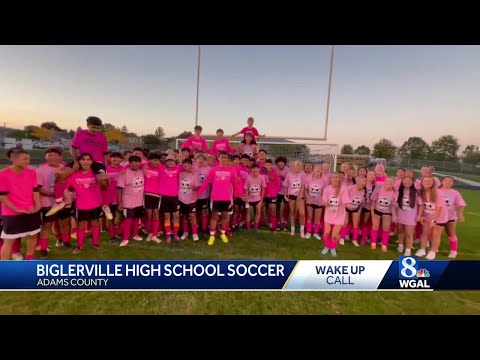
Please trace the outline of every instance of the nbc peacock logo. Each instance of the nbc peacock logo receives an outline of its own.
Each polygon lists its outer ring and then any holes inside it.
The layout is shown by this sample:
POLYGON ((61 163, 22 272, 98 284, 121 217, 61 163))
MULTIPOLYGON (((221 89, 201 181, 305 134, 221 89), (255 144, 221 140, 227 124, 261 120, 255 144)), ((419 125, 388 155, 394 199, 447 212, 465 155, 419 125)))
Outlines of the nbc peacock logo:
POLYGON ((428 270, 423 268, 421 269, 419 269, 416 275, 419 278, 426 278, 430 277, 430 274, 428 270))

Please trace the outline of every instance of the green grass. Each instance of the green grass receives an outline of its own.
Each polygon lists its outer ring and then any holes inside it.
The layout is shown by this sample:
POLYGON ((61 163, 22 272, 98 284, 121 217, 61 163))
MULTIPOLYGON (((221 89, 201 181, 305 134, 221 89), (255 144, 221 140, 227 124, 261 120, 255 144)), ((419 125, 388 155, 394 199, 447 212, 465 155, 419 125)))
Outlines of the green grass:
MULTIPOLYGON (((480 314, 480 292, 267 292, 131 292, 0 292, 0 314, 480 314)), ((51 259, 149 259, 153 260, 172 259, 299 259, 333 259, 329 256, 320 255, 321 243, 314 239, 302 241, 298 236, 292 237, 284 232, 274 236, 263 230, 258 236, 247 236, 242 232, 236 233, 227 245, 218 240, 213 247, 207 246, 205 236, 196 244, 190 240, 168 247, 163 243, 158 245, 144 242, 132 242, 126 249, 106 243, 107 235, 102 233, 102 249, 97 252, 90 248, 88 239, 84 252, 77 257, 72 256, 71 250, 52 247, 51 259)), ((480 259, 480 245, 476 235, 480 233, 480 209, 479 192, 461 191, 468 205, 466 212, 466 222, 458 225, 458 235, 460 242, 458 259, 480 259)), ((338 259, 396 259, 398 255, 393 240, 388 253, 384 254, 379 251, 372 251, 368 247, 356 248, 349 244, 338 249, 338 259)), ((444 236, 438 259, 445 260, 448 253, 448 242, 444 236)))

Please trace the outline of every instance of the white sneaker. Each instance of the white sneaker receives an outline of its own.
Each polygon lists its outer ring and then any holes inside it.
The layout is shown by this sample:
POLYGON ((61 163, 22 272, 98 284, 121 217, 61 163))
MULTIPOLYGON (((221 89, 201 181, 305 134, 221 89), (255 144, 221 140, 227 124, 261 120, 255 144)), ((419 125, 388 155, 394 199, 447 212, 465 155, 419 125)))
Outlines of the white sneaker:
POLYGON ((434 260, 436 256, 436 252, 434 251, 429 251, 427 255, 426 254, 426 259, 429 260, 434 260))
POLYGON ((319 234, 315 234, 313 235, 317 240, 321 240, 321 236, 319 234))
POLYGON ((340 239, 339 242, 340 245, 345 245, 345 240, 344 239, 340 239))
POLYGON ((12 255, 12 259, 18 261, 23 260, 23 257, 21 253, 15 253, 13 254, 12 255))
POLYGON ((400 244, 397 248, 397 251, 401 253, 403 253, 404 249, 404 246, 400 244))
POLYGON ((123 240, 119 245, 120 247, 124 247, 124 246, 128 245, 129 241, 130 240, 123 240))
POLYGON ((63 242, 64 241, 61 241, 57 240, 56 243, 56 245, 54 246, 59 247, 64 247, 63 242))
POLYGON ((291 229, 290 235, 293 236, 294 236, 295 232, 295 228, 293 226, 291 229))
POLYGON ((113 215, 110 210, 109 206, 104 205, 103 207, 102 205, 102 209, 104 213, 108 220, 112 220, 113 219, 113 215))
POLYGON ((157 243, 161 243, 161 241, 158 237, 154 236, 153 235, 150 239, 151 241, 157 243))
POLYGON ((153 234, 148 234, 147 238, 146 239, 147 242, 151 241, 151 240, 153 236, 153 234))
POLYGON ((405 256, 411 256, 411 249, 405 249, 404 257, 405 256))
POLYGON ((449 256, 448 254, 448 258, 456 258, 457 256, 457 251, 450 251, 449 256))
POLYGON ((305 238, 305 234, 304 231, 300 231, 300 236, 303 240, 305 238))
POLYGON ((193 241, 198 241, 199 239, 199 238, 198 234, 193 234, 192 238, 193 236, 193 241))
POLYGON ((424 249, 419 249, 415 254, 415 256, 420 257, 422 257, 426 255, 426 250, 424 249))
POLYGON ((360 246, 358 242, 359 241, 354 241, 356 240, 352 241, 352 243, 355 247, 359 247, 360 246))
POLYGON ((137 235, 138 236, 133 237, 133 240, 138 241, 143 241, 143 238, 137 235))
POLYGON ((306 233, 305 237, 306 239, 310 239, 311 235, 310 233, 306 233))
POLYGON ((183 233, 181 237, 181 240, 186 240, 189 234, 187 233, 183 233))

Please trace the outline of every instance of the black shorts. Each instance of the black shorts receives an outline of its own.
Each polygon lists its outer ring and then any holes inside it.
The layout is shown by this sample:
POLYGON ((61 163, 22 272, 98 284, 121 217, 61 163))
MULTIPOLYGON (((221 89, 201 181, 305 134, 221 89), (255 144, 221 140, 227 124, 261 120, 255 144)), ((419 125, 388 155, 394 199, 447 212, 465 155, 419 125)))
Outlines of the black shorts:
POLYGON ((196 213, 196 202, 189 204, 185 204, 180 201, 179 200, 180 209, 180 213, 184 215, 188 215, 192 213, 196 213))
POLYGON ((144 210, 143 206, 139 206, 139 207, 128 209, 123 209, 123 217, 129 219, 140 219, 142 218, 144 214, 144 210))
POLYGON ((160 196, 158 195, 145 194, 144 197, 144 201, 145 209, 154 209, 158 210, 160 205, 160 196))
POLYGON ((297 196, 291 195, 288 196, 289 201, 292 200, 297 200, 297 196))
POLYGON ((210 200, 207 198, 203 199, 198 199, 196 202, 196 210, 197 212, 201 212, 202 210, 207 209, 209 208, 209 204, 210 200))
POLYGON ((274 198, 266 197, 264 199, 264 203, 267 204, 276 204, 278 199, 278 197, 272 197, 274 198))
POLYGON ((448 220, 447 224, 448 223, 458 222, 456 221, 458 220, 448 220))
POLYGON ((46 214, 49 210, 50 212, 51 207, 42 207, 42 209, 40 210, 42 222, 42 224, 45 224, 55 222, 58 218, 58 212, 55 214, 51 216, 46 216, 46 214))
POLYGON ((392 214, 390 213, 383 213, 375 209, 374 212, 375 215, 382 216, 392 216, 392 214))
POLYGON ((91 166, 91 168, 94 174, 97 175, 102 174, 106 174, 106 167, 104 163, 94 161, 91 166))
POLYGON ((346 212, 350 214, 357 213, 359 213, 359 209, 353 210, 346 208, 346 212))
POLYGON ((317 209, 323 209, 323 206, 314 204, 307 204, 307 206, 313 208, 314 210, 317 209))
POLYGON ((285 196, 282 194, 277 194, 277 203, 280 204, 283 202, 286 202, 285 196))
POLYGON ((230 207, 231 203, 230 201, 212 201, 212 212, 228 212, 230 207))
POLYGON ((84 221, 97 220, 104 215, 102 208, 103 207, 98 207, 98 208, 86 210, 82 210, 76 209, 76 217, 77 221, 84 221))
POLYGON ((245 203, 241 197, 236 197, 234 200, 234 205, 237 206, 244 206, 245 204, 245 203))
POLYGON ((249 202, 249 206, 252 207, 256 207, 260 202, 261 201, 257 201, 255 202, 249 202))
POLYGON ((74 202, 70 207, 61 209, 57 214, 55 214, 58 219, 61 220, 69 219, 71 217, 75 215, 74 202))
POLYGON ((372 210, 363 207, 361 211, 362 214, 366 213, 370 213, 371 211, 372 210))
POLYGON ((446 226, 448 222, 444 223, 436 223, 437 226, 446 227, 446 226))
POLYGON ((41 215, 40 211, 32 214, 26 214, 10 216, 3 216, 3 227, 2 232, 0 236, 3 239, 14 239, 35 235, 39 233, 41 229, 41 215))
POLYGON ((160 201, 160 211, 166 213, 174 213, 180 210, 180 206, 179 204, 178 197, 170 196, 162 196, 162 197, 160 201))

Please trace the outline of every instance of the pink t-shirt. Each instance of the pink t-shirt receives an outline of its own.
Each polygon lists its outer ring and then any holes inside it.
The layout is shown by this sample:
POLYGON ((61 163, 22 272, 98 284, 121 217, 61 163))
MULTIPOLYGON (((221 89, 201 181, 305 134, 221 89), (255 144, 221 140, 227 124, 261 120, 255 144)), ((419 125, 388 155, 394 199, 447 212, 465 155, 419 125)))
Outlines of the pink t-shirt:
MULTIPOLYGON (((9 200, 20 210, 29 210, 35 208, 35 203, 33 194, 34 190, 38 189, 37 178, 36 172, 34 170, 27 168, 20 173, 15 173, 10 167, 0 171, 0 195, 6 195, 9 200)), ((18 214, 14 212, 3 203, 2 204, 2 212, 3 216, 14 216, 18 214)))
POLYGON ((384 176, 376 176, 375 181, 375 182, 377 185, 382 184, 385 182, 386 178, 385 174, 384 176))
POLYGON ((397 223, 400 224, 413 226, 417 224, 417 220, 416 219, 418 211, 418 206, 422 206, 422 201, 421 197, 417 194, 413 209, 410 205, 410 189, 405 187, 402 200, 402 206, 397 208, 397 223))
POLYGON ((257 175, 259 176, 255 177, 251 174, 249 175, 248 175, 245 182, 244 189, 246 190, 248 197, 248 202, 257 202, 261 200, 261 191, 266 188, 266 184, 265 179, 262 175, 257 175))
POLYGON ((342 185, 343 186, 344 186, 348 189, 350 187, 354 185, 353 180, 353 178, 351 179, 344 178, 342 185))
POLYGON ((362 208, 365 202, 365 191, 364 189, 358 190, 357 185, 353 185, 347 188, 349 196, 350 201, 347 205, 347 208, 352 211, 356 211, 362 208))
MULTIPOLYGON (((37 182, 39 186, 47 191, 54 192, 55 188, 55 175, 57 171, 61 169, 64 166, 62 165, 58 167, 54 167, 47 165, 41 166, 36 169, 37 178, 37 182)), ((45 208, 52 207, 55 203, 55 198, 51 196, 40 195, 41 206, 45 208)))
POLYGON ((325 212, 324 219, 325 223, 332 225, 343 225, 345 222, 346 211, 345 208, 350 201, 346 187, 341 187, 338 196, 336 196, 336 190, 330 185, 323 189, 322 201, 325 206, 325 212))
POLYGON ((108 143, 106 138, 101 132, 97 132, 94 136, 87 130, 78 130, 75 134, 72 140, 72 147, 78 150, 79 154, 86 153, 90 153, 94 161, 100 162, 104 163, 104 156, 108 151, 108 143))
POLYGON ((198 139, 195 135, 191 135, 182 145, 182 149, 184 148, 188 148, 192 150, 192 151, 196 149, 201 150, 206 153, 210 152, 209 151, 208 146, 206 141, 201 135, 198 139))
POLYGON ((207 178, 201 187, 197 191, 198 194, 205 190, 207 186, 211 183, 212 184, 211 195, 211 201, 232 201, 233 190, 235 186, 236 182, 236 173, 234 167, 228 167, 214 166, 210 171, 207 178))
MULTIPOLYGON (((195 172, 195 173, 197 177, 199 186, 201 186, 205 181, 206 180, 211 169, 211 167, 207 166, 203 166, 205 167, 196 167, 195 172)), ((199 194, 198 195, 198 199, 208 199, 210 196, 210 186, 207 186, 203 192, 199 194)))
POLYGON ((285 194, 285 190, 286 190, 285 186, 283 186, 283 182, 290 171, 288 167, 285 166, 281 171, 278 167, 274 167, 274 169, 279 176, 282 184, 278 193, 278 194, 283 195, 285 194))
POLYGON ((247 155, 251 157, 253 157, 255 155, 254 152, 254 146, 256 146, 257 145, 253 145, 243 144, 242 151, 242 155, 246 154, 247 155))
POLYGON ((395 179, 394 183, 394 187, 395 191, 399 192, 398 191, 400 186, 403 180, 404 179, 395 179))
POLYGON ((165 196, 176 197, 178 196, 179 184, 179 175, 183 168, 178 165, 171 168, 163 167, 158 178, 160 185, 160 194, 165 196))
POLYGON ((69 177, 67 181, 66 188, 70 190, 75 192, 76 198, 76 208, 80 210, 88 210, 95 209, 102 206, 102 199, 100 187, 93 172, 91 170, 86 173, 79 171, 73 174, 69 177))
POLYGON ((448 212, 443 191, 437 188, 437 198, 435 202, 425 199, 423 202, 423 214, 422 216, 424 221, 430 222, 430 221, 434 220, 434 216, 436 211, 438 207, 441 207, 441 211, 437 221, 438 224, 443 224, 448 222, 448 212))
POLYGON ((270 172, 265 172, 267 171, 262 172, 262 176, 264 176, 266 184, 265 193, 264 197, 267 198, 276 198, 279 190, 281 187, 281 180, 277 173, 273 170, 270 172))
POLYGON ((220 139, 222 140, 217 139, 213 142, 212 149, 212 154, 215 155, 220 151, 223 151, 229 153, 233 153, 234 151, 231 147, 229 142, 226 138, 220 139))
POLYGON ((441 189, 444 195, 445 200, 445 204, 447 208, 448 214, 448 220, 457 220, 458 218, 456 210, 458 208, 466 207, 466 203, 461 195, 457 190, 451 189, 441 189))
POLYGON ((178 195, 179 201, 185 204, 191 204, 197 202, 197 195, 196 190, 193 190, 192 187, 198 187, 201 185, 196 173, 183 171, 179 176, 179 188, 178 195))
POLYGON ((375 202, 375 209, 380 212, 386 214, 392 214, 392 208, 397 206, 396 202, 398 197, 396 191, 393 190, 389 191, 385 191, 383 186, 376 186, 376 187, 371 196, 370 199, 373 202, 375 202))
POLYGON ((126 169, 124 175, 120 175, 117 180, 117 187, 123 189, 122 194, 122 206, 127 209, 132 209, 138 207, 143 206, 144 188, 144 174, 142 170, 138 170, 134 171, 130 169, 126 169))
POLYGON ((147 164, 143 167, 145 184, 144 187, 144 193, 147 194, 159 195, 160 193, 159 177, 161 172, 164 171, 164 164, 159 164, 156 168, 151 167, 147 164))
POLYGON ((292 172, 289 172, 286 177, 283 183, 284 186, 286 187, 287 195, 298 196, 300 195, 300 191, 302 186, 304 183, 304 173, 300 172, 296 174, 292 172))
POLYGON ((324 181, 322 177, 318 178, 314 178, 310 176, 306 178, 305 185, 306 203, 308 204, 322 206, 322 198, 323 190, 325 186, 324 181))
POLYGON ((234 190, 234 197, 241 197, 246 194, 245 185, 246 178, 249 176, 249 171, 246 167, 245 169, 242 165, 241 169, 237 169, 236 174, 237 174, 237 178, 236 183, 234 190))
POLYGON ((256 140, 257 137, 259 137, 259 133, 257 129, 254 127, 245 127, 241 130, 241 134, 243 134, 244 140, 247 133, 247 132, 251 132, 253 137, 253 140, 256 140))
POLYGON ((121 166, 113 167, 109 165, 107 168, 107 172, 110 182, 110 184, 108 190, 108 204, 116 204, 118 203, 117 192, 117 180, 120 173, 124 168, 121 166))

